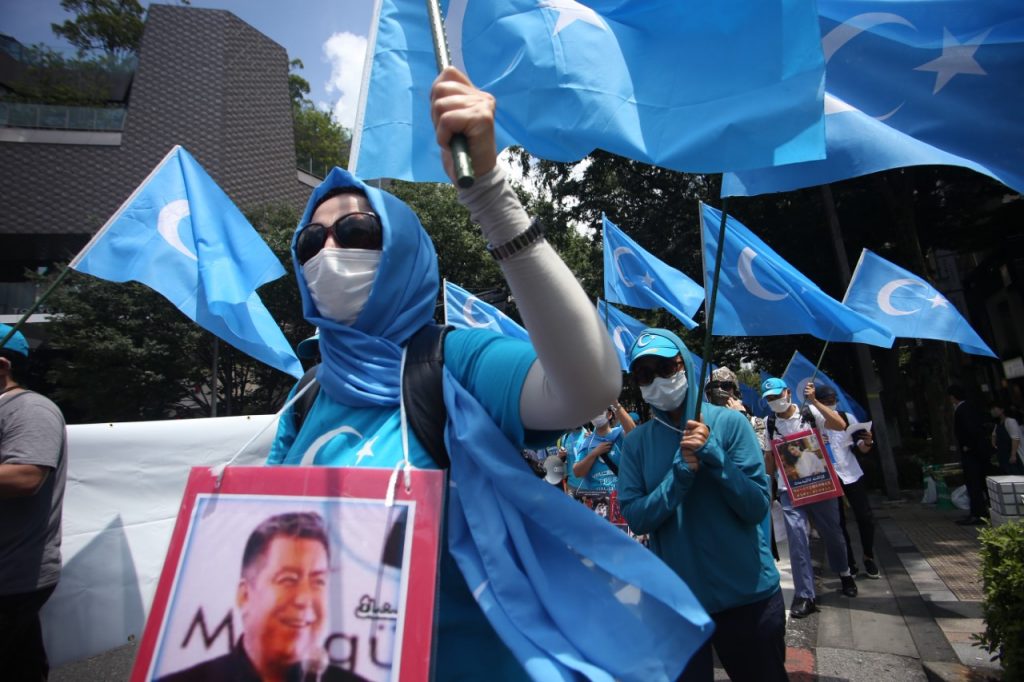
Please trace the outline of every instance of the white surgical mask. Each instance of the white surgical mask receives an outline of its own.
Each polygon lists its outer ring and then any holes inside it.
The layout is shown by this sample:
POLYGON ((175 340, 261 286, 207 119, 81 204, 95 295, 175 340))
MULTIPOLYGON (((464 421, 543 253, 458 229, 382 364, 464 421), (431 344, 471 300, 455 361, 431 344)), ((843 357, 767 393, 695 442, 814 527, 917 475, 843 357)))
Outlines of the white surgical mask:
POLYGON ((782 413, 788 410, 791 404, 790 399, 781 397, 780 398, 766 402, 768 406, 774 413, 782 413))
POLYGON ((367 303, 379 266, 382 251, 368 249, 324 248, 302 266, 306 283, 313 301, 322 316, 343 324, 352 324, 367 303))
POLYGON ((648 385, 639 387, 645 401, 656 408, 665 411, 670 411, 680 406, 684 401, 688 384, 685 370, 681 370, 668 378, 657 377, 648 385))
POLYGON ((601 428, 606 425, 609 421, 609 419, 606 415, 606 413, 602 413, 600 416, 594 417, 591 421, 595 428, 601 428))

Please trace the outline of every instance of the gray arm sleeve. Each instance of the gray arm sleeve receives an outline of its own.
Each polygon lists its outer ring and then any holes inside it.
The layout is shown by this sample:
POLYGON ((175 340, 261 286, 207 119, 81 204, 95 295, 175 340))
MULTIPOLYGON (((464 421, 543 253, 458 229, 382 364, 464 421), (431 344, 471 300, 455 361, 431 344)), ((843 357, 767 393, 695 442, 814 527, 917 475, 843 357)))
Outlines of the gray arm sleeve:
MULTIPOLYGON (((500 263, 538 356, 525 381, 520 398, 520 415, 524 427, 533 430, 555 430, 578 426, 616 400, 621 389, 621 372, 615 351, 595 308, 569 269, 546 240, 540 240, 500 263)), ((491 245, 501 245, 528 228, 530 220, 499 166, 476 181, 472 188, 458 191, 460 200, 470 211, 473 220, 481 225, 483 235, 491 245)))

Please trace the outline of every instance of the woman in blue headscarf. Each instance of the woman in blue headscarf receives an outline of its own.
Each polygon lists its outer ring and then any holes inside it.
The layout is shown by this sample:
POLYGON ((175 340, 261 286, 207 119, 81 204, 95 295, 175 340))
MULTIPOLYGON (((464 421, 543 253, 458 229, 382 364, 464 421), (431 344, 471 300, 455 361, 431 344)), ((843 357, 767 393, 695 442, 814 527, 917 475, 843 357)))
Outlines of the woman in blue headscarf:
MULTIPOLYGON (((576 505, 534 478, 518 455, 519 448, 552 443, 557 435, 615 400, 622 385, 616 354, 593 305, 569 270, 528 217, 496 161, 493 97, 477 89, 456 69, 446 69, 431 89, 432 113, 446 169, 453 176, 447 142, 455 133, 465 134, 478 181, 459 193, 504 273, 531 337, 530 343, 479 329, 451 331, 444 344, 446 430, 452 482, 448 497, 447 546, 442 547, 436 670, 438 679, 517 679, 525 676, 567 678, 579 671, 600 679, 605 668, 622 677, 614 662, 595 668, 587 661, 601 655, 580 651, 571 635, 563 647, 560 632, 572 628, 551 624, 553 646, 529 642, 520 633, 529 628, 544 628, 546 622, 530 610, 536 603, 517 593, 531 556, 514 557, 512 549, 520 540, 530 547, 529 529, 519 522, 515 505, 523 503, 542 515, 546 505, 570 504, 568 515, 575 519, 576 505), (507 499, 527 488, 532 496, 528 502, 507 499), (572 344, 565 343, 564 329, 573 329, 572 344), (508 533, 505 543, 495 533, 508 533)), ((403 453, 399 400, 403 348, 419 329, 432 322, 439 281, 434 246, 408 205, 336 167, 312 194, 291 245, 305 318, 319 328, 322 361, 316 377, 322 389, 297 431, 289 414, 283 417, 267 463, 394 468, 405 456, 414 467, 437 468, 414 434, 408 435, 408 453, 403 453)), ((539 585, 525 591, 542 595, 550 586, 539 585)), ((608 646, 594 637, 583 648, 608 646)), ((627 656, 644 661, 645 653, 634 649, 627 656)))

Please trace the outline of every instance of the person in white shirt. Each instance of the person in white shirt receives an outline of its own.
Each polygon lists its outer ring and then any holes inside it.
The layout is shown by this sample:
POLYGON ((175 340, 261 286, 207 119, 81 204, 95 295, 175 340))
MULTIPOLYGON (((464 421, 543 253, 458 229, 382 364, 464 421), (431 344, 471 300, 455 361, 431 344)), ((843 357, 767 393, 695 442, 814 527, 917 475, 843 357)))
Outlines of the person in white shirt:
POLYGON ((996 451, 999 467, 1002 474, 1007 475, 1024 475, 1024 440, 1022 436, 1018 412, 1011 406, 1009 411, 1004 403, 997 401, 993 401, 990 406, 990 415, 997 421, 992 434, 992 446, 996 451))
MULTIPOLYGON (((858 455, 867 454, 873 446, 873 434, 868 430, 859 430, 850 435, 845 430, 828 430, 827 434, 834 459, 834 467, 844 489, 844 496, 837 498, 840 524, 847 548, 847 556, 852 575, 857 575, 858 570, 846 524, 844 497, 848 501, 856 520, 861 543, 864 571, 868 578, 879 579, 880 575, 874 556, 873 546, 875 526, 861 467, 857 459, 858 455)), ((837 394, 831 386, 823 386, 817 390, 818 401, 836 410, 837 394)), ((836 411, 848 426, 856 421, 851 414, 836 411)))

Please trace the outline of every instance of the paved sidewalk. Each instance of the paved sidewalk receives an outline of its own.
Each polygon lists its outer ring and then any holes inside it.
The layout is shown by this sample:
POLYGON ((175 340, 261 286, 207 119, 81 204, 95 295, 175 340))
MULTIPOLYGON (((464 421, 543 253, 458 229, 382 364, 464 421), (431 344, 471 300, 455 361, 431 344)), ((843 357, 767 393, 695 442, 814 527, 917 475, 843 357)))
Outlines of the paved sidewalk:
MULTIPOLYGON (((1000 668, 987 652, 972 643, 971 635, 984 630, 981 611, 982 586, 979 578, 978 527, 961 527, 954 523, 964 512, 938 510, 911 500, 895 502, 872 499, 877 526, 875 554, 883 577, 874 581, 862 573, 858 577, 859 596, 852 599, 839 594, 840 581, 825 565, 823 543, 812 539, 815 556, 819 614, 787 623, 788 664, 792 679, 854 682, 1000 679, 1000 668)), ((788 554, 780 547, 783 557, 779 567, 784 577, 788 574, 788 554)), ((850 532, 860 564, 855 525, 851 518, 850 532)), ((723 670, 717 679, 726 679, 723 670)), ((792 593, 786 595, 788 607, 792 593)))

